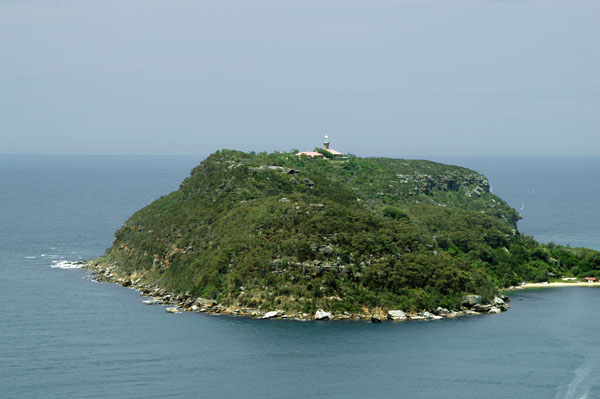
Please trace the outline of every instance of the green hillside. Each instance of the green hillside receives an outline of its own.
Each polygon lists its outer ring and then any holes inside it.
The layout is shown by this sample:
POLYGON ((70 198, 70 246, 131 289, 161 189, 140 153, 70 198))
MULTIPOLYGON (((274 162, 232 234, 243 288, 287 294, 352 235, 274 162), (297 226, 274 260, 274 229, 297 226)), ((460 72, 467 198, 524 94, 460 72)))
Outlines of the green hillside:
POLYGON ((211 299, 226 307, 264 311, 279 309, 289 313, 311 313, 320 308, 336 314, 370 313, 375 309, 431 310, 439 306, 458 310, 466 294, 479 294, 488 302, 498 293, 498 287, 507 287, 523 281, 544 281, 553 275, 600 271, 600 259, 594 251, 542 245, 516 231, 518 214, 501 199, 490 193, 487 178, 471 170, 427 161, 351 157, 343 161, 297 157, 292 153, 248 153, 224 150, 211 155, 192 171, 177 191, 162 197, 134 214, 116 234, 113 246, 101 257, 94 261, 96 269, 107 271, 123 284, 168 292, 189 304, 196 298, 211 299))

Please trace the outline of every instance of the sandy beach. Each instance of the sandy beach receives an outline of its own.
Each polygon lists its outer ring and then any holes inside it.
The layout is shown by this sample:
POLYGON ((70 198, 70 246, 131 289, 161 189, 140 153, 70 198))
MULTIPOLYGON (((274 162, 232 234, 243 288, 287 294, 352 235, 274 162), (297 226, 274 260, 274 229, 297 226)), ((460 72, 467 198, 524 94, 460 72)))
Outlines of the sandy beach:
POLYGON ((518 286, 508 288, 508 290, 519 289, 536 288, 559 287, 600 287, 600 282, 591 283, 585 282, 551 282, 549 283, 545 282, 540 283, 528 283, 518 286))

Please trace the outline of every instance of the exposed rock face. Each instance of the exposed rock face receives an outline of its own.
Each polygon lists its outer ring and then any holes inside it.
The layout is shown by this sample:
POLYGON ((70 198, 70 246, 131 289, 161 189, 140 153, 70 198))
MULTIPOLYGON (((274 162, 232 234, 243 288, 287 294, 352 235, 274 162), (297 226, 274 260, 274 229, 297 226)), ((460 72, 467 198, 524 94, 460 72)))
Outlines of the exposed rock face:
POLYGON ((332 317, 331 313, 325 311, 321 309, 318 309, 315 314, 314 319, 317 320, 328 320, 332 317))
POLYGON ((489 182, 485 177, 477 174, 467 174, 467 175, 451 172, 447 174, 434 176, 423 174, 408 175, 398 174, 399 182, 408 185, 412 187, 410 194, 415 195, 421 193, 428 194, 434 190, 449 191, 453 191, 457 192, 463 187, 476 186, 472 191, 467 193, 468 197, 474 194, 478 196, 489 192, 489 182))
POLYGON ((387 314, 387 318, 391 320, 397 321, 401 320, 405 320, 408 318, 407 317, 406 313, 401 310, 388 310, 387 314))
POLYGON ((262 165, 258 167, 248 167, 249 171, 254 172, 278 171, 282 173, 288 174, 292 175, 300 172, 297 170, 285 167, 269 165, 262 165))
POLYGON ((495 307, 491 307, 489 311, 487 312, 490 313, 495 314, 500 313, 503 311, 499 308, 495 307))
POLYGON ((175 313, 180 313, 180 312, 177 307, 169 307, 164 310, 168 313, 172 313, 177 314, 175 313))

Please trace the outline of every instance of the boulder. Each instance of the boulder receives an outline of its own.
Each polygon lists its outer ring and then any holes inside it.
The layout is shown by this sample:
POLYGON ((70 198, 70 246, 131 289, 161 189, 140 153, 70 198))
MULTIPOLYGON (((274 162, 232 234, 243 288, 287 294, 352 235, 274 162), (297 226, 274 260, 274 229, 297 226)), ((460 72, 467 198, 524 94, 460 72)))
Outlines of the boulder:
POLYGON ((430 319, 433 320, 440 320, 444 318, 444 317, 437 315, 431 315, 430 319))
POLYGON ((493 298, 492 305, 502 305, 506 302, 503 299, 497 296, 493 298))
POLYGON ((430 314, 432 313, 426 311, 426 312, 423 313, 423 317, 427 319, 431 319, 433 315, 434 314, 430 314))
POLYGON ((315 314, 314 319, 317 320, 328 320, 332 317, 331 313, 325 311, 321 309, 318 309, 315 314))
POLYGON ((480 312, 488 312, 492 307, 492 305, 490 304, 482 305, 484 304, 477 304, 479 305, 475 305, 471 308, 473 311, 480 312))
POLYGON ((142 302, 148 305, 152 305, 156 303, 155 301, 151 300, 143 300, 142 302))
POLYGON ((436 314, 439 315, 449 315, 447 314, 451 313, 448 309, 440 307, 439 306, 436 310, 436 314))
POLYGON ((322 247, 321 246, 320 251, 321 253, 326 256, 332 255, 334 253, 334 249, 329 245, 326 245, 322 247))
POLYGON ((401 320, 405 320, 408 318, 407 317, 406 313, 401 310, 388 310, 387 313, 387 318, 396 321, 401 320))
POLYGON ((169 307, 165 309, 166 312, 171 313, 180 313, 179 309, 176 307, 169 307))
POLYGON ((381 323, 382 321, 380 317, 376 316, 371 316, 370 321, 373 323, 381 323))
POLYGON ((413 320, 425 320, 427 319, 423 316, 417 315, 413 316, 411 316, 410 319, 413 320))
POLYGON ((262 317, 262 319, 268 319, 281 316, 285 313, 283 311, 279 310, 276 310, 265 313, 262 317))
POLYGON ((496 313, 500 313, 503 311, 500 308, 496 307, 492 306, 488 312, 489 313, 498 314, 496 313))
POLYGON ((196 298, 195 302, 193 303, 201 307, 209 308, 209 309, 217 305, 217 302, 216 302, 212 300, 201 298, 196 298))
POLYGON ((482 299, 480 295, 466 295, 463 301, 463 305, 471 307, 472 306, 477 305, 482 303, 482 299))

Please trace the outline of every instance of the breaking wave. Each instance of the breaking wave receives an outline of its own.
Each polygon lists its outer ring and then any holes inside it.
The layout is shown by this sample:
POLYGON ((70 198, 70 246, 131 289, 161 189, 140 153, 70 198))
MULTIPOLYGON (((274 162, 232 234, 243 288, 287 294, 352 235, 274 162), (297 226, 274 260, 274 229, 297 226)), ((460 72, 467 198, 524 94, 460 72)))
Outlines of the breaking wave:
POLYGON ((82 262, 62 261, 53 261, 53 263, 51 266, 52 268, 69 269, 77 269, 82 268, 83 264, 82 262))

